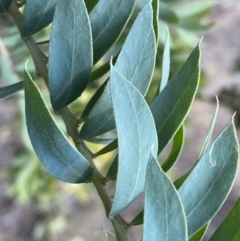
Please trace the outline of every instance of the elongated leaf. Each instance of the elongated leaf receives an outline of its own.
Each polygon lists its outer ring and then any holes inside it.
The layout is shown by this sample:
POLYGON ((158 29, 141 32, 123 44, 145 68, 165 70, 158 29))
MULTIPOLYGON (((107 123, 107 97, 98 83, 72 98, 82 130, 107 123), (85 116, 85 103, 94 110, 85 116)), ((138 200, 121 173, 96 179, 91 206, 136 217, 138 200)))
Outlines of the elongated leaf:
POLYGON ((200 53, 199 44, 192 52, 187 60, 179 71, 175 75, 172 79, 156 98, 151 105, 151 109, 155 122, 158 135, 159 146, 158 153, 162 151, 163 149, 172 138, 181 125, 185 118, 191 106, 195 96, 198 87, 199 81, 200 68, 199 65, 200 53))
POLYGON ((55 14, 53 21, 49 51, 49 82, 51 100, 54 110, 57 111, 64 107, 79 97, 86 87, 91 75, 92 61, 92 44, 89 19, 83 0, 70 0, 68 1, 58 1, 55 14))
POLYGON ((210 142, 212 135, 213 131, 216 121, 219 108, 219 102, 217 96, 216 98, 216 103, 217 103, 215 111, 212 119, 208 133, 206 139, 204 143, 201 151, 199 157, 203 156, 202 155, 206 150, 210 142))
POLYGON ((168 23, 173 24, 178 24, 179 22, 178 16, 176 15, 174 11, 169 8, 168 6, 163 3, 160 3, 159 14, 160 19, 168 23))
POLYGON ((98 89, 94 94, 90 100, 85 107, 82 113, 81 118, 83 120, 85 120, 91 112, 97 102, 101 96, 107 84, 108 80, 106 80, 98 89))
POLYGON ((200 18, 205 16, 213 9, 217 2, 216 1, 206 0, 203 0, 199 1, 187 2, 179 4, 175 9, 176 14, 181 18, 190 17, 200 18))
POLYGON ((22 90, 23 88, 23 81, 19 81, 21 82, 18 82, 14 84, 8 86, 2 87, 0 89, 0 99, 3 99, 9 97, 18 91, 22 90))
POLYGON ((28 0, 26 3, 24 10, 23 16, 22 31, 23 37, 28 37, 32 35, 41 30, 47 26, 52 22, 56 6, 58 0, 40 0, 42 1, 36 0, 28 0))
POLYGON ((94 54, 94 63, 96 63, 106 52, 116 41, 121 34, 123 30, 131 15, 135 5, 136 0, 100 0, 90 14, 90 18, 92 31, 93 44, 94 54))
POLYGON ((203 238, 206 232, 209 225, 209 223, 208 223, 204 226, 190 238, 189 241, 201 241, 203 238))
POLYGON ((226 218, 215 232, 211 237, 209 240, 210 241, 236 241, 240 240, 240 199, 238 199, 238 200, 231 211, 226 218))
POLYGON ((159 0, 154 0, 152 1, 153 15, 153 27, 155 35, 156 43, 158 46, 159 32, 158 34, 159 30, 159 0))
POLYGON ((7 12, 7 11, 10 6, 12 2, 12 0, 0 0, 0 13, 2 13, 7 12))
POLYGON ((118 143, 117 139, 113 141, 102 149, 93 155, 93 157, 95 157, 105 154, 114 150, 118 147, 118 143))
POLYGON ((119 213, 134 201, 143 190, 145 180, 146 168, 152 145, 153 147, 153 155, 157 156, 157 136, 153 118, 152 117, 150 110, 146 102, 142 96, 132 84, 127 80, 112 66, 110 76, 111 92, 118 135, 119 157, 118 171, 116 189, 110 215, 112 217, 119 213))
MULTIPOLYGON (((118 71, 140 91, 142 95, 145 95, 150 83, 155 65, 156 49, 155 37, 153 27, 153 13, 151 3, 148 3, 140 13, 131 29, 117 60, 115 67, 118 71)), ((87 139, 104 133, 116 127, 115 126, 114 117, 112 107, 110 91, 110 86, 108 83, 101 97, 89 116, 82 128, 79 137, 82 139, 87 139)))
POLYGON ((118 168, 118 155, 116 155, 116 156, 112 162, 110 167, 107 173, 107 178, 111 180, 116 180, 117 176, 118 168))
POLYGON ((144 216, 143 237, 143 241, 175 240, 182 241, 187 241, 187 226, 186 219, 182 204, 179 196, 173 184, 163 171, 155 158, 151 156, 147 167, 146 176, 145 197, 144 216))
POLYGON ((232 187, 236 175, 238 163, 238 143, 233 121, 232 119, 202 156, 200 160, 179 189, 179 194, 183 203, 183 204, 187 218, 188 226, 188 235, 191 236, 202 227, 215 215, 226 199, 232 187))
POLYGON ((95 6, 98 2, 100 0, 84 0, 86 7, 89 13, 90 13, 95 6))
POLYGON ((168 157, 165 161, 162 166, 163 171, 166 172, 171 169, 178 159, 182 150, 184 142, 184 128, 182 124, 181 126, 174 136, 173 139, 172 147, 170 153, 168 157))
POLYGON ((159 92, 161 92, 166 85, 167 85, 169 77, 170 69, 170 41, 169 32, 167 28, 167 35, 164 47, 163 58, 162 63, 162 67, 161 82, 159 92))
POLYGON ((25 91, 25 109, 28 132, 32 145, 39 159, 47 171, 53 176, 62 181, 67 182, 74 183, 89 182, 91 179, 93 171, 90 165, 87 161, 70 143, 65 137, 63 133, 59 130, 54 121, 44 102, 36 85, 35 85, 27 71, 25 71, 24 85, 25 91))

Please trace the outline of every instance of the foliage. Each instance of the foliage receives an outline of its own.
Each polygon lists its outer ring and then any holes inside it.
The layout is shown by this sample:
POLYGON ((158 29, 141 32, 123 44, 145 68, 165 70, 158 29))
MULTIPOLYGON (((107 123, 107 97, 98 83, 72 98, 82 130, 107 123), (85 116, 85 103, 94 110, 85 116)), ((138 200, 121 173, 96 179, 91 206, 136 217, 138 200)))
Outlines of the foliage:
MULTIPOLYGON (((163 50, 161 78, 158 79, 154 93, 149 88, 157 65, 159 56, 158 42, 160 19, 173 24, 180 28, 203 30, 209 27, 198 24, 197 20, 206 14, 213 6, 212 2, 203 6, 191 5, 194 10, 189 13, 184 5, 179 6, 176 0, 159 2, 155 0, 144 5, 144 1, 128 0, 115 1, 103 0, 89 2, 81 0, 56 0, 44 1, 28 0, 22 14, 19 8, 22 4, 13 1, 11 5, 6 5, 6 1, 0 0, 1 12, 8 11, 18 28, 21 36, 31 54, 36 71, 35 79, 29 72, 27 63, 24 70, 23 81, 0 88, 0 97, 5 98, 24 88, 26 126, 33 148, 39 160, 48 173, 61 181, 71 183, 93 183, 103 203, 107 216, 111 221, 118 241, 129 241, 127 230, 134 225, 143 224, 143 241, 168 240, 201 240, 211 220, 227 198, 237 173, 238 159, 238 142, 233 117, 214 141, 209 145, 217 114, 218 106, 213 118, 208 135, 195 166, 187 173, 174 182, 168 176, 166 172, 175 165, 182 149, 184 137, 183 124, 196 95, 200 78, 200 43, 196 46, 180 69, 169 79, 170 61, 170 40, 168 35, 163 50), (120 214, 143 192, 145 193, 144 209, 128 224, 120 214), (118 151, 105 177, 96 166, 94 160, 97 156, 118 149, 118 151), (98 85, 98 89, 83 111, 78 102, 88 87, 109 71, 103 85, 98 85), (52 22, 49 49, 42 50, 32 35, 44 29, 52 22), (172 139, 173 143, 169 157, 160 166, 158 156, 172 139), (104 143, 108 137, 110 143, 94 154, 92 149, 86 145, 86 141, 104 143), (49 90, 50 100, 54 113, 49 112, 51 108, 46 102, 39 84, 43 80, 49 90), (117 182, 113 200, 105 188, 105 184, 113 179, 117 182), (67 133, 63 133, 55 119, 55 114, 59 115, 65 124, 67 133), (102 61, 114 48, 119 50, 116 58, 112 58, 107 63, 102 61), (129 27, 125 42, 121 43, 121 35, 129 27), (78 114, 74 114, 68 105, 76 104, 78 114), (131 27, 126 24, 136 16, 131 27), (146 101, 147 93, 151 93, 151 100, 146 101), (138 8, 138 15, 134 12, 138 8)), ((238 202, 233 210, 210 240, 219 240, 219 235, 230 227, 235 215, 239 214, 238 202)), ((236 240, 240 238, 235 225, 232 229, 235 234, 234 238, 226 236, 225 240, 236 240)))

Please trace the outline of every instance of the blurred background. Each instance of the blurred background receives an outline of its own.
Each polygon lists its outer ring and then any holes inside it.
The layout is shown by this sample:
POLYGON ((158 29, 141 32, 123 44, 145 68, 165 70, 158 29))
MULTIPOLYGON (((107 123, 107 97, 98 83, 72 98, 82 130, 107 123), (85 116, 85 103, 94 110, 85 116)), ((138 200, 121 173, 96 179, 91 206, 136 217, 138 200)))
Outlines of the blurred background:
MULTIPOLYGON (((24 116, 24 108, 23 93, 19 92, 15 95, 0 102, 0 241, 76 241, 115 240, 111 224, 105 216, 103 207, 94 188, 91 184, 72 185, 63 183, 54 179, 43 170, 31 147, 26 131, 24 116)), ((200 89, 185 124, 186 137, 184 149, 177 165, 169 173, 172 179, 176 179, 180 175, 189 170, 196 161, 209 127, 216 105, 215 94, 220 99, 220 109, 214 133, 214 138, 227 123, 236 110, 236 126, 240 128, 240 6, 240 2, 236 0, 196 1, 186 1, 182 0, 170 1, 165 0, 160 11, 160 37, 156 72, 154 76, 154 80, 147 96, 150 100, 156 86, 155 82, 160 78, 162 53, 166 35, 166 24, 169 28, 171 39, 171 76, 176 72, 203 35, 204 36, 202 44, 202 73, 200 89)), ((0 87, 22 80, 25 61, 29 59, 28 69, 34 74, 34 68, 26 48, 20 38, 17 30, 10 17, 6 15, 0 15, 0 87)), ((206 236, 206 240, 225 217, 239 196, 240 192, 240 176, 238 175, 235 185, 226 203, 212 222, 206 236)), ((88 87, 85 95, 71 105, 72 111, 78 116, 102 80, 98 80, 88 87)), ((129 222, 140 211, 143 203, 142 196, 123 213, 124 218, 129 222)), ((97 158, 96 163, 101 169, 103 173, 107 170, 113 157, 112 153, 97 158)), ((33 36, 37 42, 49 39, 50 27, 33 36)), ((141 239, 141 226, 132 229, 130 233, 133 241, 141 239)), ((124 39, 132 24, 131 20, 121 38, 111 50, 113 52, 117 50, 124 39)), ((39 85, 46 100, 49 104, 48 94, 44 86, 39 79, 39 85)), ((147 1, 139 1, 134 17, 141 7, 147 1)), ((48 43, 40 46, 47 53, 48 43)), ((56 118, 57 123, 64 130, 62 122, 56 118)), ((113 190, 113 182, 107 186, 108 190, 113 190)), ((100 147, 90 144, 92 149, 100 147)), ((106 74, 103 79, 107 78, 106 74)))

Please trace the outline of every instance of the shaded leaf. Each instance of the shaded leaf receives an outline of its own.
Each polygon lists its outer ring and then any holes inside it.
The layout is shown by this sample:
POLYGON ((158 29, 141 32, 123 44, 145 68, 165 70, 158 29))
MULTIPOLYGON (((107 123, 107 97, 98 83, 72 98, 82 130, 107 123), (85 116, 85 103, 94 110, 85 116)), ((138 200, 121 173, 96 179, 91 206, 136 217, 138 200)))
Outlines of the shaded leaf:
MULTIPOLYGON (((155 65, 156 49, 154 30, 152 25, 153 19, 153 14, 151 5, 149 2, 143 9, 138 16, 125 42, 117 60, 115 67, 118 71, 140 91, 142 95, 145 95, 150 83, 155 65)), ((82 139, 87 139, 102 134, 115 128, 115 124, 110 93, 110 86, 108 83, 101 97, 95 106, 82 128, 79 137, 82 139)))
POLYGON ((199 68, 200 54, 199 44, 192 52, 187 60, 179 71, 175 75, 172 79, 156 98, 153 102, 150 107, 154 118, 158 135, 159 146, 158 153, 162 151, 163 149, 172 138, 183 122, 190 108, 195 97, 199 82, 200 66, 199 68))
POLYGON ((203 238, 206 232, 209 225, 209 223, 208 223, 204 226, 190 238, 189 241, 201 241, 203 238))
POLYGON ((214 23, 201 24, 201 22, 197 19, 190 17, 188 18, 182 18, 179 23, 179 27, 180 27, 186 30, 193 32, 203 32, 209 30, 212 26, 213 28, 214 23))
POLYGON ((60 180, 65 182, 76 183, 89 182, 92 176, 93 170, 88 162, 70 143, 59 129, 55 123, 43 100, 37 87, 32 80, 27 71, 25 71, 24 81, 25 95, 25 110, 28 133, 33 147, 40 161, 44 167, 51 175, 60 180))
POLYGON ((155 32, 156 45, 158 45, 159 33, 158 34, 159 30, 159 25, 158 27, 159 23, 158 25, 159 19, 159 0, 152 0, 153 17, 153 24, 154 34, 155 32))
POLYGON ((238 199, 238 200, 234 206, 231 211, 228 215, 215 232, 211 237, 209 240, 210 241, 236 241, 240 240, 240 199, 238 199))
POLYGON ((182 124, 179 129, 174 136, 173 139, 172 147, 170 153, 168 157, 162 165, 162 168, 164 172, 166 172, 170 170, 176 162, 178 159, 182 150, 184 142, 184 128, 182 124))
POLYGON ((169 7, 162 3, 160 3, 159 14, 159 18, 164 21, 171 24, 178 24, 179 22, 178 16, 174 13, 174 11, 169 8, 169 7))
POLYGON ((147 168, 146 173, 145 196, 144 216, 143 235, 143 241, 175 240, 182 241, 187 241, 187 226, 186 219, 182 204, 179 196, 176 190, 171 181, 163 171, 155 158, 151 155, 147 168))
POLYGON ((106 176, 107 176, 108 179, 112 180, 116 180, 117 176, 118 168, 118 155, 116 155, 116 156, 112 162, 110 167, 108 171, 106 176))
POLYGON ((233 121, 232 119, 215 140, 205 152, 197 164, 191 172, 188 177, 179 189, 179 194, 183 203, 188 223, 188 235, 191 236, 208 222, 215 215, 226 199, 232 187, 236 175, 238 163, 238 143, 233 121))
POLYGON ((0 0, 0 13, 8 12, 7 11, 8 9, 12 3, 12 0, 0 0))
POLYGON ((112 217, 116 215, 132 203, 139 195, 143 191, 145 180, 146 168, 152 145, 153 147, 153 155, 157 156, 157 136, 153 118, 152 117, 150 110, 146 102, 138 90, 113 67, 111 67, 110 77, 111 93, 118 135, 119 157, 118 171, 116 189, 110 215, 112 217))
POLYGON ((22 90, 23 88, 23 81, 19 81, 21 82, 18 82, 14 84, 8 86, 2 87, 0 87, 0 99, 3 99, 9 97, 18 91, 22 90))
POLYGON ((134 226, 143 224, 144 218, 144 210, 140 211, 140 212, 129 224, 130 226, 134 226))
POLYGON ((58 111, 79 97, 86 87, 91 75, 92 61, 92 44, 90 26, 88 15, 83 0, 71 0, 67 1, 59 1, 57 5, 55 14, 54 16, 49 49, 49 82, 51 102, 55 111, 58 111))
POLYGON ((118 143, 117 139, 113 141, 112 142, 103 148, 99 151, 93 154, 93 157, 95 157, 105 154, 114 150, 118 147, 118 143))
POLYGON ((98 2, 98 3, 90 13, 90 17, 92 32, 93 43, 94 57, 94 63, 96 63, 107 51, 116 41, 121 34, 123 30, 131 15, 135 5, 136 0, 116 0, 112 1, 108 0, 102 0, 98 2))
POLYGON ((56 6, 58 0, 44 0, 38 1, 40 0, 28 0, 25 6, 23 15, 22 32, 23 37, 25 38, 30 36, 41 30, 47 26, 52 22, 56 6))
POLYGON ((184 2, 180 4, 175 9, 176 14, 181 18, 190 17, 201 18, 209 14, 216 4, 216 1, 202 0, 201 1, 185 2, 184 4, 184 2))
POLYGON ((84 0, 86 7, 88 11, 89 14, 95 6, 99 1, 100 0, 84 0))

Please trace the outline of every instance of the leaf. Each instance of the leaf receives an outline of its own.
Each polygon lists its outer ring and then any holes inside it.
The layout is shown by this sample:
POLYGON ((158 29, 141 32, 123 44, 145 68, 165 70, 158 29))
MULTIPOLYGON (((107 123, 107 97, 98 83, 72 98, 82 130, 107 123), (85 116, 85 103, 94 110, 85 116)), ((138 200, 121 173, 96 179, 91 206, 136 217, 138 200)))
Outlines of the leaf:
POLYGON ((144 210, 140 211, 140 213, 128 224, 131 226, 135 226, 143 224, 144 218, 144 210))
POLYGON ((136 0, 102 0, 98 2, 98 3, 90 13, 90 18, 92 31, 94 59, 93 63, 96 63, 118 39, 122 32, 131 15, 135 5, 136 0))
POLYGON ((88 11, 89 14, 95 6, 99 1, 100 0, 84 0, 86 7, 88 11))
POLYGON ((111 180, 115 180, 114 181, 117 179, 118 165, 118 155, 116 155, 116 156, 112 162, 110 167, 107 173, 107 178, 111 180))
POLYGON ((158 135, 159 146, 158 153, 160 153, 167 144, 172 138, 183 122, 191 106, 193 101, 196 94, 199 83, 200 66, 200 50, 198 45, 192 52, 187 60, 179 71, 175 75, 172 79, 156 98, 150 106, 155 122, 158 135))
POLYGON ((42 1, 36 0, 28 0, 25 6, 23 15, 22 32, 23 37, 26 38, 32 35, 41 30, 47 26, 52 22, 56 6, 58 0, 40 0, 42 1))
POLYGON ((160 19, 166 22, 167 23, 171 24, 175 25, 173 24, 178 24, 179 22, 178 16, 177 16, 173 10, 172 10, 167 6, 163 3, 160 3, 159 14, 160 19))
POLYGON ((114 150, 118 147, 118 142, 116 138, 114 141, 113 141, 102 149, 94 154, 93 155, 94 158, 101 155, 105 154, 114 150))
POLYGON ((216 1, 202 0, 201 1, 197 1, 182 3, 178 5, 175 9, 176 14, 181 18, 190 17, 201 18, 209 14, 211 10, 215 7, 216 3, 216 1))
POLYGON ((86 87, 90 78, 92 65, 92 45, 90 25, 86 8, 84 4, 83 0, 71 0, 67 1, 58 1, 55 14, 54 16, 49 49, 49 82, 51 102, 55 111, 58 111, 79 97, 86 87))
POLYGON ((12 0, 0 0, 0 13, 4 13, 7 12, 8 9, 12 3, 12 0))
POLYGON ((4 99, 11 96, 12 95, 16 92, 23 89, 23 81, 19 81, 21 82, 18 82, 14 84, 8 86, 2 87, 0 89, 0 99, 4 99))
MULTIPOLYGON (((217 103, 216 108, 212 119, 208 133, 203 145, 201 152, 200 152, 198 160, 200 159, 203 154, 206 150, 208 146, 211 139, 212 134, 215 124, 219 108, 219 102, 217 96, 216 99, 217 103)), ((178 189, 186 179, 194 167, 193 168, 179 178, 174 182, 175 187, 178 189)))
POLYGON ((85 107, 81 115, 81 120, 85 120, 91 112, 97 102, 101 96, 108 82, 108 80, 106 80, 97 90, 92 97, 85 107))
POLYGON ((159 25, 158 27, 159 23, 158 25, 159 19, 159 0, 152 0, 153 16, 153 27, 155 35, 156 43, 157 47, 158 46, 159 32, 158 34, 159 30, 159 25))
POLYGON ((222 223, 211 237, 209 240, 210 241, 222 241, 220 240, 229 241, 236 241, 240 240, 240 228, 239 230, 240 224, 240 199, 238 199, 238 200, 234 206, 231 211, 226 218, 222 223))
MULTIPOLYGON (((152 24, 153 20, 153 12, 150 2, 142 10, 138 16, 125 42, 117 60, 115 67, 119 72, 139 90, 142 95, 145 95, 150 83, 155 66, 156 50, 155 36, 152 24)), ((81 130, 79 135, 80 139, 88 139, 92 137, 97 136, 115 128, 114 117, 112 107, 110 91, 110 86, 108 83, 101 97, 93 109, 81 130)))
POLYGON ((232 187, 236 175, 238 163, 238 143, 234 124, 232 119, 215 140, 205 152, 197 164, 191 172, 188 177, 179 189, 179 193, 185 210, 188 226, 188 235, 190 237, 198 230, 206 224, 216 213, 220 208, 226 199, 232 187))
POLYGON ((54 177, 62 181, 72 183, 90 182, 92 176, 93 170, 87 161, 70 143, 59 129, 55 123, 43 100, 37 87, 32 80, 28 72, 25 71, 24 81, 25 95, 25 110, 28 133, 33 147, 40 161, 46 170, 54 177))
POLYGON ((153 155, 157 156, 157 137, 154 122, 149 108, 145 100, 136 88, 127 80, 112 66, 110 74, 111 93, 118 137, 119 155, 118 174, 117 176, 116 189, 110 214, 110 218, 116 215, 132 203, 139 195, 143 191, 147 164, 152 146, 153 146, 153 155))
POLYGON ((162 66, 161 82, 160 87, 159 94, 167 84, 168 82, 170 70, 170 41, 169 32, 167 28, 167 35, 164 47, 163 55, 162 66))
POLYGON ((204 226, 190 238, 189 241, 201 241, 203 238, 206 232, 209 225, 209 223, 208 223, 204 226))
POLYGON ((186 219, 182 204, 179 196, 176 190, 171 181, 163 171, 155 158, 151 155, 147 169, 146 173, 145 196, 144 216, 143 235, 143 241, 175 240, 182 241, 187 241, 187 226, 186 219))
POLYGON ((204 143, 201 151, 199 157, 203 156, 202 155, 206 150, 210 142, 212 135, 214 127, 216 122, 217 116, 219 109, 219 101, 216 95, 216 108, 212 119, 208 133, 206 139, 204 143))
POLYGON ((211 22, 206 24, 201 24, 201 22, 199 20, 192 17, 188 17, 190 18, 181 18, 181 21, 180 21, 178 26, 186 30, 193 32, 203 32, 208 30, 215 25, 211 22))
POLYGON ((170 170, 176 162, 178 159, 182 150, 184 142, 184 128, 182 124, 179 129, 174 136, 173 139, 172 147, 170 153, 168 157, 162 165, 162 168, 164 172, 166 172, 170 170))

